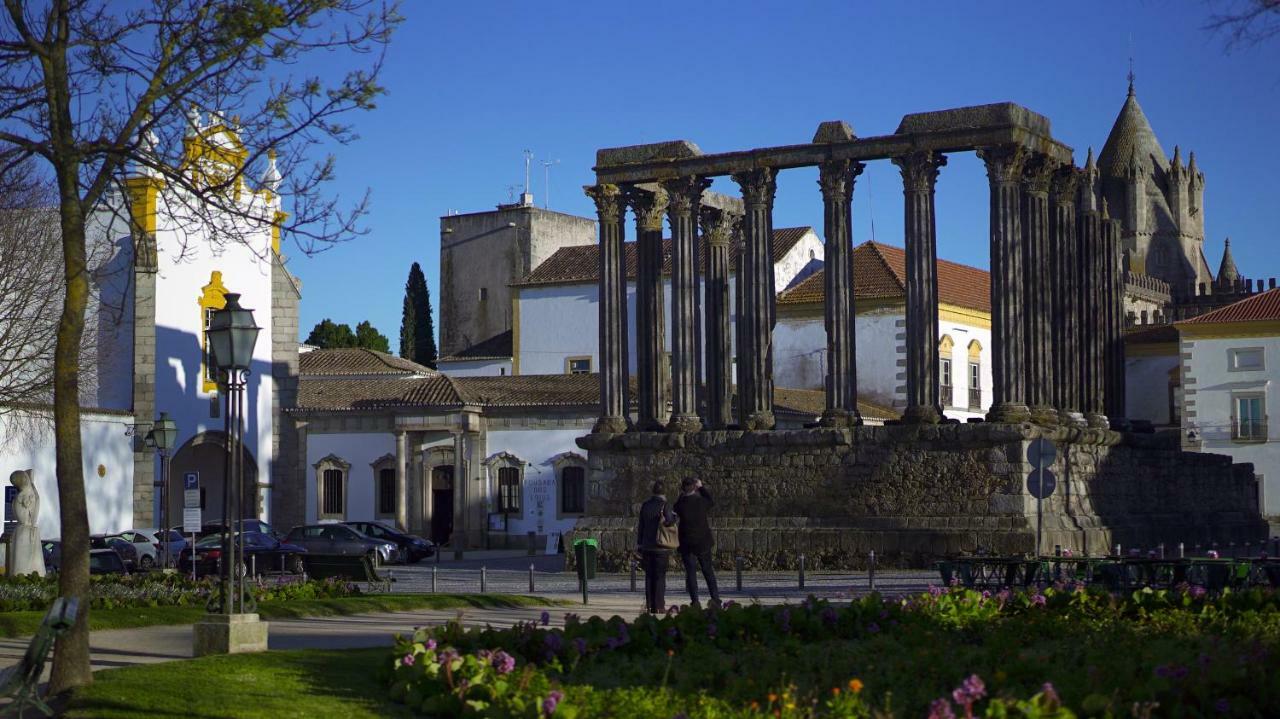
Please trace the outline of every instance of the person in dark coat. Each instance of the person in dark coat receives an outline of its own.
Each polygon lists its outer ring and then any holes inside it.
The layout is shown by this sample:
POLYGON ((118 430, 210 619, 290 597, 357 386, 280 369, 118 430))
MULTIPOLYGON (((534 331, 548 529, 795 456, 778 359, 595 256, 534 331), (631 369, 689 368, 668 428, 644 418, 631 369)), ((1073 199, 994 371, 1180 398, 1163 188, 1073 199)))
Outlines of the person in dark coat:
POLYGON ((665 579, 668 568, 670 550, 662 547, 658 546, 658 531, 660 524, 669 527, 676 524, 677 519, 666 499, 663 482, 657 481, 652 484, 652 496, 641 505, 639 513, 637 544, 641 559, 641 568, 644 573, 646 604, 649 611, 653 613, 661 613, 665 611, 665 579))
POLYGON ((709 523, 708 514, 714 502, 709 492, 699 479, 687 477, 682 480, 682 493, 675 503, 674 511, 678 518, 679 550, 685 571, 686 589, 694 606, 700 606, 696 570, 700 566, 713 605, 720 606, 720 598, 713 563, 714 538, 709 523))

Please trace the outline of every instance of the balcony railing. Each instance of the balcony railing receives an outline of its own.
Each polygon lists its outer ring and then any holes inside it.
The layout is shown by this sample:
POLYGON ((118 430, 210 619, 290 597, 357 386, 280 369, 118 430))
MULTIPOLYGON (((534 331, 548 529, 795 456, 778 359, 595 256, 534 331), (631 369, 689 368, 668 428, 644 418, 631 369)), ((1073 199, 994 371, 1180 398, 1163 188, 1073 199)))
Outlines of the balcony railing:
POLYGON ((1232 420, 1232 439, 1238 441, 1266 441, 1268 437, 1267 419, 1255 420, 1232 420))
POLYGON ((939 390, 939 400, 943 408, 953 406, 953 388, 949 385, 940 385, 939 390))
POLYGON ((981 400, 982 398, 981 389, 977 388, 970 388, 968 392, 969 396, 968 406, 971 411, 979 411, 981 408, 981 400))

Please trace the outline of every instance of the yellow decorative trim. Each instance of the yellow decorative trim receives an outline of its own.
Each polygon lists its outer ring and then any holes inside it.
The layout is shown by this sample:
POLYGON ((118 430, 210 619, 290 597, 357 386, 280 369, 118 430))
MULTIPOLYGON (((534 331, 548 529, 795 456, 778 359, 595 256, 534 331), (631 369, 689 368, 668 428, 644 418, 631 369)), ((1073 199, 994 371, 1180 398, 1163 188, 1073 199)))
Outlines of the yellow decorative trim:
POLYGON ((990 312, 949 304, 939 304, 939 320, 958 323, 978 328, 991 329, 991 316, 990 312))
POLYGON ((513 345, 512 350, 512 367, 511 372, 513 376, 520 375, 520 370, 519 362, 521 354, 520 349, 521 326, 520 323, 520 288, 516 287, 512 297, 512 341, 513 345))
MULTIPOLYGON (((195 181, 212 185, 224 182, 244 165, 248 153, 236 132, 223 123, 215 123, 200 130, 197 135, 185 138, 183 142, 184 150, 183 168, 191 171, 195 181), (231 147, 224 147, 210 141, 220 133, 225 135, 230 141, 231 147), (216 171, 218 165, 229 169, 224 172, 216 171)), ((238 185, 234 190, 238 196, 239 189, 238 185)))
POLYGON ((165 185, 163 179, 151 177, 132 177, 125 180, 125 184, 128 195, 129 209, 135 230, 147 234, 154 235, 157 229, 158 197, 159 192, 165 185))
POLYGON ((954 341, 949 334, 944 334, 938 344, 939 355, 945 358, 950 358, 955 344, 954 341))
MULTIPOLYGON (((271 240, 273 252, 278 256, 280 252, 281 229, 284 222, 289 216, 289 213, 277 210, 274 214, 271 229, 271 240)), ((267 190, 268 198, 268 202, 270 199, 270 192, 267 190)))
POLYGON ((1257 337, 1268 337, 1280 335, 1280 320, 1257 320, 1251 321, 1212 323, 1177 323, 1177 328, 1182 338, 1197 339, 1257 337))
POLYGON ((981 352, 983 348, 981 344, 977 339, 972 339, 968 345, 968 355, 970 362, 976 362, 980 361, 981 352))
POLYGON ((225 296, 228 291, 222 281, 222 273, 216 270, 211 272, 210 283, 202 287, 198 303, 200 310, 199 320, 201 353, 200 374, 203 392, 213 395, 217 390, 217 382, 209 379, 205 359, 207 355, 207 338, 204 330, 206 326, 205 316, 209 310, 216 310, 224 308, 226 304, 225 296))

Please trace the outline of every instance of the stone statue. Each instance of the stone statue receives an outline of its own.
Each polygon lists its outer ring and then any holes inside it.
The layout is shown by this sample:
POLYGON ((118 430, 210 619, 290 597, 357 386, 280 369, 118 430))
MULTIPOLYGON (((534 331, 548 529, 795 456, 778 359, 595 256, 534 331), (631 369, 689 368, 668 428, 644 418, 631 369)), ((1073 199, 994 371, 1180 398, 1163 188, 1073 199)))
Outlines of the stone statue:
POLYGON ((38 527, 39 497, 29 470, 17 470, 10 475, 10 483, 19 490, 12 504, 14 518, 17 523, 10 536, 6 554, 7 574, 11 576, 33 574, 44 576, 45 568, 38 527))

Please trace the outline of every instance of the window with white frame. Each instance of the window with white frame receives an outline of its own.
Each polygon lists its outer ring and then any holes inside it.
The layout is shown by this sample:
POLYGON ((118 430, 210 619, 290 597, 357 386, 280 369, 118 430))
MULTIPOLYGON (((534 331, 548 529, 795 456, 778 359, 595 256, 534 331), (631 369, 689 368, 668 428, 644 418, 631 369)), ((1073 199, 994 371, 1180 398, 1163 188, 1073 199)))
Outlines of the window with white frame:
POLYGON ((499 502, 498 511, 505 514, 519 514, 521 510, 521 470, 517 467, 499 467, 498 472, 498 496, 499 502))
POLYGON ((1239 441, 1265 441, 1267 437, 1267 426, 1265 410, 1265 398, 1260 392, 1249 394, 1238 394, 1233 397, 1232 439, 1239 441))
POLYGON ((334 455, 330 454, 313 465, 316 473, 317 507, 317 519, 333 519, 342 520, 346 519, 347 485, 351 464, 334 455))
POLYGON ((585 356, 583 357, 571 357, 566 359, 566 374, 589 374, 592 372, 591 363, 591 357, 585 356))
POLYGON ((1264 369, 1264 352, 1262 347, 1254 347, 1250 348, 1237 348, 1229 350, 1229 371, 1255 371, 1264 369))

